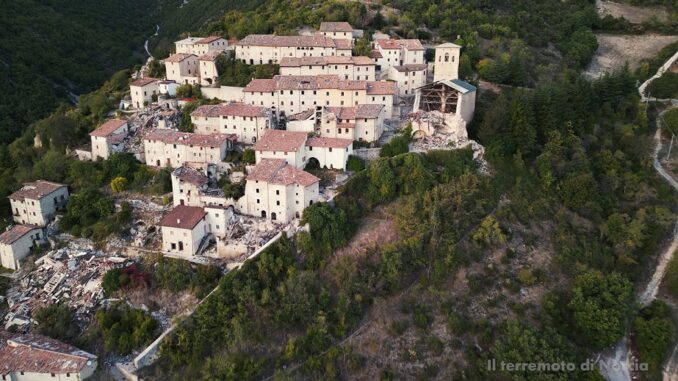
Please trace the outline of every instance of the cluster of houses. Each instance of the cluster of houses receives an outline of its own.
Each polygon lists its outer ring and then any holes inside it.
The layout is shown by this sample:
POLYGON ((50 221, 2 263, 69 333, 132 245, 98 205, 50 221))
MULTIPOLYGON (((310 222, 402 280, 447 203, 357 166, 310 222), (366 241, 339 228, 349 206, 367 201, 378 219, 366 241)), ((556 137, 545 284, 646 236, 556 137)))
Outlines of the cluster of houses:
MULTIPOLYGON (((355 141, 377 142, 385 129, 385 121, 400 117, 395 110, 401 97, 414 97, 413 112, 409 115, 417 136, 431 135, 442 125, 465 132, 465 124, 472 119, 475 102, 475 87, 458 79, 460 46, 449 43, 436 46, 434 63, 424 62, 425 48, 418 39, 376 39, 370 57, 352 56, 353 41, 360 33, 344 22, 324 22, 316 32, 299 36, 251 35, 233 44, 221 37, 188 37, 175 43, 176 52, 164 60, 166 78, 138 78, 130 84, 131 108, 140 109, 167 96, 172 97, 181 83, 203 85, 203 92, 213 87, 218 76, 216 61, 220 55, 231 54, 237 60, 253 65, 273 63, 280 65, 280 74, 268 79, 253 79, 231 99, 222 99, 224 103, 199 106, 190 116, 195 131, 189 133, 159 127, 142 136, 143 152, 137 156, 148 166, 174 168, 172 175, 174 210, 162 219, 163 251, 186 256, 198 254, 208 238, 225 238, 227 225, 235 212, 284 223, 301 216, 303 209, 320 199, 319 178, 303 170, 308 165, 344 171, 355 141), (255 165, 248 168, 244 196, 237 200, 227 198, 213 185, 230 167, 223 161, 229 152, 242 146, 255 151, 255 165), (432 67, 434 82, 427 81, 432 67)), ((17 225, 0 236, 3 266, 15 268, 32 246, 44 239, 42 229, 53 214, 68 198, 67 188, 60 184, 36 181, 10 196, 17 225)), ((91 133, 91 158, 107 160, 113 153, 123 151, 131 129, 124 119, 110 119, 91 133)))

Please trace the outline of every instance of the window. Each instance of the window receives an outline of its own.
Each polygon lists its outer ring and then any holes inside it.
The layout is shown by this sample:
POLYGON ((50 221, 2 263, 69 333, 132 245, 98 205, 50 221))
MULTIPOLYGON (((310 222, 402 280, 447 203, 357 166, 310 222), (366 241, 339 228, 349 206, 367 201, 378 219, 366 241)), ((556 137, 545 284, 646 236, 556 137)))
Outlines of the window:
POLYGON ((279 195, 280 193, 280 191, 278 190, 276 190, 276 195, 279 195))
POLYGON ((260 204, 260 199, 257 199, 256 202, 258 204, 260 204))
POLYGON ((280 201, 276 201, 276 205, 279 206, 280 205, 280 201))

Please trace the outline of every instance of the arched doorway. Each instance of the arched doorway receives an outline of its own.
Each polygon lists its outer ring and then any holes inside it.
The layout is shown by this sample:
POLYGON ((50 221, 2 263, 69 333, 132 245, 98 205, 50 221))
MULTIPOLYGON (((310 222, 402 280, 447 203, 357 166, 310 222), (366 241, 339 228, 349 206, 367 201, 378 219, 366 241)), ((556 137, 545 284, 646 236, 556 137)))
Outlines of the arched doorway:
POLYGON ((275 212, 272 212, 271 215, 271 220, 275 221, 277 218, 277 216, 275 212))
POLYGON ((266 211, 262 211, 261 214, 261 216, 262 218, 266 218, 267 214, 266 215, 266 211))
POLYGON ((310 170, 319 169, 320 167, 320 163, 318 159, 314 157, 310 157, 307 162, 304 169, 306 170, 310 170))

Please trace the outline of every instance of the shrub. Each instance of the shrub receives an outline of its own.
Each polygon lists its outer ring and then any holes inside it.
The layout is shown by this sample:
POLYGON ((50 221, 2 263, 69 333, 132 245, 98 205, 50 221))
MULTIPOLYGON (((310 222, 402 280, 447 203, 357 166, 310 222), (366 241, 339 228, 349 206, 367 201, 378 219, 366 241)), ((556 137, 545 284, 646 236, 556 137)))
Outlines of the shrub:
POLYGON ((255 162, 255 154, 254 150, 248 148, 243 151, 242 157, 242 161, 247 164, 254 164, 255 162))
POLYGON ((346 166, 346 170, 356 172, 363 170, 365 167, 364 161, 360 158, 357 156, 353 155, 349 155, 346 166))
POLYGON ((126 178, 118 176, 112 180, 110 184, 111 188, 111 189, 114 193, 118 193, 123 191, 127 189, 128 184, 128 180, 126 178))

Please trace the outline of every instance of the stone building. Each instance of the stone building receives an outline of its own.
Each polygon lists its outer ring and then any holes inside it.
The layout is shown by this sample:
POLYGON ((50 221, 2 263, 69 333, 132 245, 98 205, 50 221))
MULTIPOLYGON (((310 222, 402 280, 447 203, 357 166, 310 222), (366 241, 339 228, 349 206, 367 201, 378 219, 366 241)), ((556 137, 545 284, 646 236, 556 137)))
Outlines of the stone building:
POLYGON ((122 143, 125 137, 127 137, 129 130, 127 121, 119 119, 112 119, 107 121, 89 134, 91 139, 91 144, 92 160, 96 160, 100 158, 105 160, 109 158, 112 153, 120 152, 122 147, 122 143))
POLYGON ((400 97, 415 96, 415 89, 416 89, 426 84, 427 79, 428 67, 426 64, 408 64, 404 65, 391 66, 388 71, 388 79, 396 82, 398 91, 400 97))
POLYGON ((287 222, 295 218, 300 218, 304 208, 311 205, 318 200, 319 192, 319 185, 320 179, 287 163, 285 159, 260 159, 247 178, 245 194, 245 202, 246 214, 270 219, 276 221, 287 222))
POLYGON ((280 75, 286 76, 287 75, 337 75, 339 78, 347 80, 356 80, 375 81, 375 63, 369 57, 359 56, 324 56, 322 57, 284 57, 280 62, 280 75))
POLYGON ((195 255, 207 234, 206 221, 206 211, 202 208, 183 205, 177 205, 172 211, 162 218, 158 225, 161 227, 162 241, 162 252, 188 257, 195 255))
POLYGON ((20 189, 9 196, 14 221, 21 224, 30 224, 40 226, 46 226, 54 217, 57 211, 64 208, 69 198, 69 193, 66 185, 43 180, 37 180, 37 181, 24 184, 20 189))
POLYGON ((273 113, 268 107, 232 102, 215 105, 203 105, 198 107, 191 115, 191 120, 195 127, 195 132, 202 134, 220 133, 236 135, 238 142, 249 144, 255 143, 264 133, 267 129, 272 128, 274 120, 273 113))
POLYGON ((345 170, 348 157, 353 153, 352 140, 348 139, 317 137, 309 137, 307 133, 279 130, 269 130, 257 143, 254 147, 257 165, 262 159, 281 159, 297 168, 303 169, 308 163, 322 168, 339 169, 345 170))
POLYGON ((379 52, 374 57, 379 70, 386 73, 391 66, 398 66, 414 64, 425 64, 424 57, 425 49, 418 39, 380 39, 375 41, 373 51, 379 52))
POLYGON ((236 59, 248 64, 278 64, 283 57, 304 57, 309 56, 313 57, 332 56, 352 56, 352 47, 351 40, 339 39, 334 39, 320 35, 304 36, 251 35, 248 35, 237 43, 235 49, 235 55, 236 59))
POLYGON ((0 234, 0 265, 5 268, 16 270, 20 268, 20 261, 30 254, 31 249, 35 246, 45 242, 45 236, 42 228, 34 225, 20 225, 13 226, 6 231, 0 234))
POLYGON ((161 167, 169 166, 173 168, 179 167, 186 163, 202 164, 203 169, 209 164, 220 163, 225 158, 226 152, 232 149, 237 139, 236 135, 222 134, 204 134, 187 133, 166 129, 156 129, 147 134, 143 140, 145 163, 150 166, 161 167))
POLYGON ((175 53, 192 54, 198 56, 216 51, 222 52, 228 49, 228 41, 222 37, 216 36, 210 36, 206 37, 189 37, 175 42, 175 53))
POLYGON ((278 75, 271 79, 253 79, 243 90, 243 96, 246 103, 268 107, 281 115, 287 115, 296 114, 312 108, 319 110, 324 106, 355 106, 361 104, 382 104, 385 108, 385 118, 392 118, 393 105, 397 98, 397 87, 395 82, 377 81, 354 81, 341 79, 335 75, 301 76, 284 76, 278 75))
POLYGON ((180 53, 171 55, 164 60, 166 71, 166 78, 180 84, 189 84, 191 85, 200 84, 200 75, 198 58, 195 54, 180 53))
POLYGON ((451 43, 446 43, 436 46, 435 50, 434 73, 434 83, 443 80, 454 80, 459 78, 459 74, 458 72, 461 46, 451 43))
POLYGON ((384 130, 385 107, 380 104, 366 104, 349 107, 333 107, 327 106, 323 108, 321 122, 318 128, 318 131, 322 137, 338 138, 371 142, 378 140, 381 136, 384 130))
POLYGON ((159 80, 155 78, 142 78, 134 81, 130 84, 130 95, 133 108, 140 109, 150 104, 153 100, 153 96, 159 94, 159 86, 158 84, 159 80))

